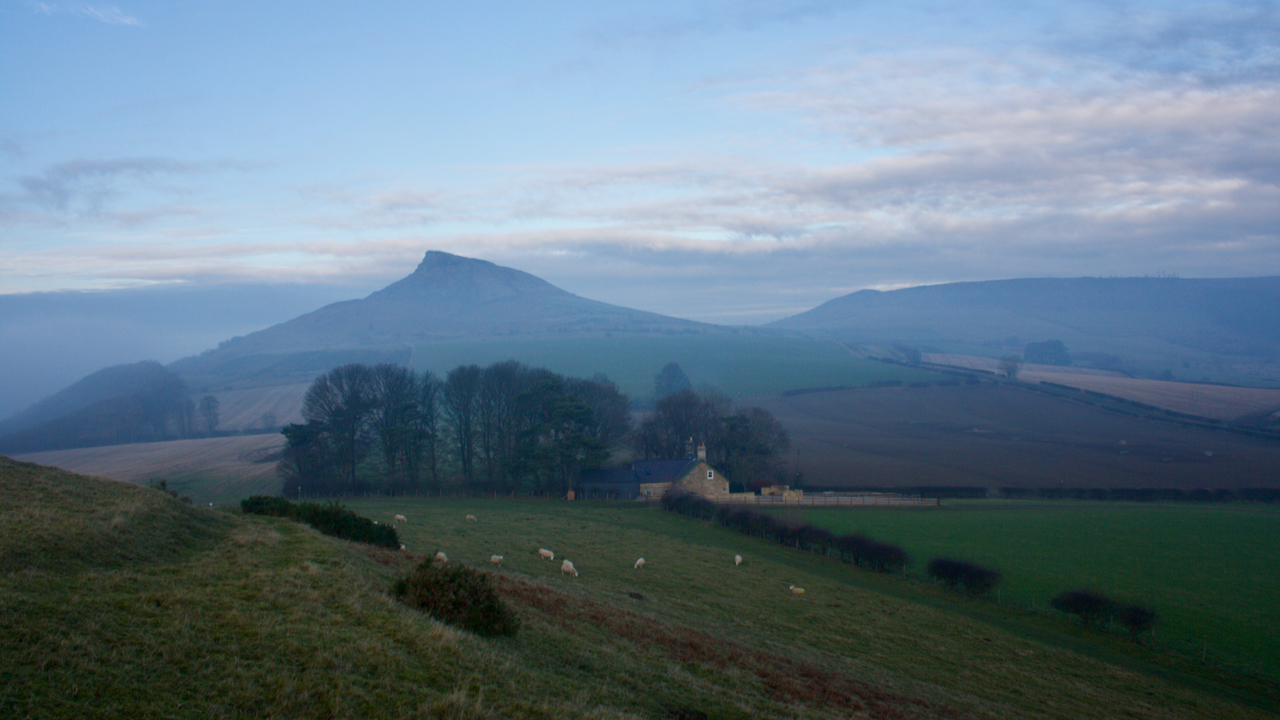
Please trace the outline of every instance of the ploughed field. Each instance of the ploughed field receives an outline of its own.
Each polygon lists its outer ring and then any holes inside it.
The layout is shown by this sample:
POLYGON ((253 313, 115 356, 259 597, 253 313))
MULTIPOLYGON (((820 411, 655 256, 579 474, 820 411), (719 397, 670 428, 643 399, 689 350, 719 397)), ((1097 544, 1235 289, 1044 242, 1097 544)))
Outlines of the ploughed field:
POLYGON ((384 522, 404 513, 400 529, 410 554, 339 541, 287 520, 250 517, 189 506, 153 490, 0 459, 0 657, 0 713, 6 717, 450 717, 609 718, 676 717, 1070 718, 1111 716, 1118 707, 1134 718, 1274 718, 1275 690, 1117 638, 1093 635, 1043 615, 962 599, 940 588, 858 570, 649 507, 548 501, 402 499, 353 501, 348 507, 384 522), (458 562, 487 569, 490 554, 504 555, 503 569, 492 571, 500 594, 522 622, 515 638, 485 639, 436 622, 389 597, 390 583, 438 548, 458 562), (573 560, 581 574, 575 579, 558 572, 561 557, 573 560), (539 560, 538 547, 556 550, 557 561, 539 560))
POLYGON ((831 488, 941 486, 1047 488, 1239 488, 1280 486, 1280 442, 1170 422, 1143 419, 1002 384, 856 389, 751 399, 742 403, 758 405, 772 412, 791 433, 792 446, 787 473, 801 472, 806 485, 831 488))
POLYGON ((1029 503, 983 500, 950 501, 921 511, 875 509, 790 509, 771 511, 787 520, 828 529, 836 534, 859 533, 903 547, 914 558, 908 572, 923 578, 929 560, 940 557, 964 560, 1003 572, 999 601, 1012 606, 1046 611, 1054 594, 1086 588, 1120 601, 1150 607, 1158 613, 1156 637, 1160 645, 1178 653, 1280 682, 1280 626, 1274 611, 1280 604, 1280 507, 1269 505, 1142 504, 1047 501, 1029 503))

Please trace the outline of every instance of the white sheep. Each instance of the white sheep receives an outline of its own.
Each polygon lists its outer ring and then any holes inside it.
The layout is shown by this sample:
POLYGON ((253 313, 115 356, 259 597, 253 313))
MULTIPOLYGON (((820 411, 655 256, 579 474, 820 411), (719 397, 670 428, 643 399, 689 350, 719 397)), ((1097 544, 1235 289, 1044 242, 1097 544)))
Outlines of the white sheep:
POLYGON ((646 563, 645 559, 642 557, 635 562, 634 568, 637 569, 642 568, 646 563))
POLYGON ((553 551, 544 548, 540 548, 538 552, 540 558, 545 559, 554 560, 554 555, 553 551))
POLYGON ((477 522, 477 518, 473 515, 468 514, 465 518, 466 522, 477 522))
POLYGON ((503 561, 503 555, 491 555, 489 562, 495 565, 501 565, 503 561))
POLYGON ((403 515, 398 514, 394 516, 394 521, 397 523, 407 523, 407 518, 403 515))
POLYGON ((406 546, 403 544, 401 544, 399 548, 403 551, 407 550, 406 546))
POLYGON ((734 557, 735 566, 738 566, 742 564, 743 559, 741 555, 739 554, 734 557))
POLYGON ((436 560, 442 563, 447 563, 449 562, 446 554, 442 551, 438 551, 435 556, 436 560))
POLYGON ((805 589, 801 588, 791 585, 789 588, 790 592, 797 595, 801 595, 805 594, 805 589))
POLYGON ((571 561, 565 559, 562 563, 561 570, 562 574, 570 574, 575 577, 578 577, 578 572, 571 561))

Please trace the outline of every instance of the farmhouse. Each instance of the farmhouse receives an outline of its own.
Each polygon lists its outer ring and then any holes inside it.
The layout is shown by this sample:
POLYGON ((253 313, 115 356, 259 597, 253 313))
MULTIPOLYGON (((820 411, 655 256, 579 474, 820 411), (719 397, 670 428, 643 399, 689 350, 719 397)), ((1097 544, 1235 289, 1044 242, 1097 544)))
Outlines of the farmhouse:
POLYGON ((630 469, 585 471, 581 476, 578 488, 578 496, 584 498, 602 498, 632 500, 657 500, 672 486, 715 500, 746 495, 750 493, 730 493, 730 480, 706 462, 706 444, 699 444, 696 455, 691 454, 682 459, 668 460, 636 461, 630 469))

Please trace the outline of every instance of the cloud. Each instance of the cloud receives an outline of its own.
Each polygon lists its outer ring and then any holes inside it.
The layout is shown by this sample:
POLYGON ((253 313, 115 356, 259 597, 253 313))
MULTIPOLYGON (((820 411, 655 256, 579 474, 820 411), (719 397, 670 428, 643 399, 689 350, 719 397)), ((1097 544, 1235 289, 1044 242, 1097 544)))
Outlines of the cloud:
POLYGON ((63 13, 80 16, 108 24, 141 27, 142 23, 137 18, 127 14, 116 6, 97 6, 85 4, 61 5, 42 2, 28 2, 34 11, 48 15, 63 13))

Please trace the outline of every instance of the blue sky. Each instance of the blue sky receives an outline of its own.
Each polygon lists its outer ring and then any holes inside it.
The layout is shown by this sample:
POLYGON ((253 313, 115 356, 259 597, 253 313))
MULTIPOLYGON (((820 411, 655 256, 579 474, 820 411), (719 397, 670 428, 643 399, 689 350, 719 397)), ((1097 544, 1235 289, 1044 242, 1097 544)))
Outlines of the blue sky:
POLYGON ((1029 276, 1246 276, 1280 274, 1280 15, 1276 3, 1079 2, 1009 3, 774 2, 306 3, 39 2, 0 0, 0 294, 163 285, 319 284, 333 287, 334 297, 363 295, 410 273, 427 249, 444 250, 526 270, 584 297, 705 321, 750 324, 778 319, 858 289, 1029 276))

